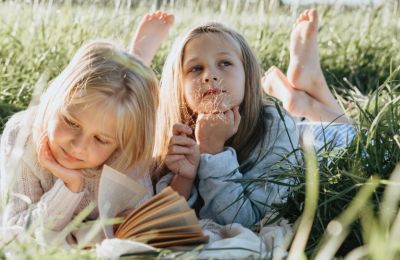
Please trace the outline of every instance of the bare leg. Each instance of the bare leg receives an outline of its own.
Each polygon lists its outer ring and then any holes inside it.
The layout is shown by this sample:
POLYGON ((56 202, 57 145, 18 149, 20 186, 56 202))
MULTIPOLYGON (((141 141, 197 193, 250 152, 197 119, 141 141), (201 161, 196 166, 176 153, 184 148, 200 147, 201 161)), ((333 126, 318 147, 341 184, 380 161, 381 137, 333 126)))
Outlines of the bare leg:
POLYGON ((153 58, 156 52, 160 46, 162 42, 166 37, 174 21, 174 16, 165 12, 157 11, 157 12, 150 14, 145 15, 139 25, 131 45, 130 50, 131 53, 137 55, 146 65, 150 65, 153 58))
POLYGON ((318 17, 316 9, 304 11, 298 18, 295 23, 291 34, 290 51, 290 62, 287 73, 288 79, 293 85, 294 89, 305 91, 309 95, 338 113, 344 113, 329 89, 321 69, 317 43, 318 27, 318 17))
POLYGON ((326 122, 349 123, 348 118, 344 115, 344 111, 338 111, 324 104, 308 94, 307 92, 297 89, 292 85, 281 71, 277 67, 272 67, 265 75, 263 79, 263 88, 266 93, 277 98, 283 103, 283 107, 293 116, 304 117, 312 122, 326 122))

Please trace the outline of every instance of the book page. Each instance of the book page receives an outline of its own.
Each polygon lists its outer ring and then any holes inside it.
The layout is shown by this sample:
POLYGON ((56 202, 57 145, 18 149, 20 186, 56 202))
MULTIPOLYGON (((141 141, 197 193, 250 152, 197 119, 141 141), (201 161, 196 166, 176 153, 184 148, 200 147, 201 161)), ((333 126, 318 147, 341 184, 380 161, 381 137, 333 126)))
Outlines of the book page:
POLYGON ((160 248, 178 246, 190 244, 206 243, 209 241, 209 237, 207 236, 201 236, 203 237, 186 238, 169 241, 155 242, 149 242, 148 244, 155 247, 160 248))
MULTIPOLYGON (((114 218, 117 214, 126 209, 134 208, 141 199, 147 194, 147 190, 137 182, 131 178, 117 171, 106 165, 104 165, 99 185, 98 205, 100 219, 103 223, 104 220, 114 218)), ((111 225, 103 225, 103 228, 106 238, 114 238, 113 230, 111 225)))
POLYGON ((139 226, 133 227, 125 234, 128 237, 133 236, 137 234, 146 232, 151 230, 170 227, 192 225, 198 223, 197 217, 196 216, 194 210, 187 210, 189 211, 174 213, 176 214, 170 214, 148 222, 143 223, 139 226))
MULTIPOLYGON (((116 234, 122 234, 126 228, 126 226, 132 226, 132 222, 136 221, 137 219, 141 219, 143 215, 165 205, 170 204, 170 202, 174 201, 179 199, 179 196, 175 193, 171 193, 171 195, 168 191, 167 193, 162 192, 157 194, 143 204, 139 207, 132 211, 130 215, 126 217, 126 218, 122 224, 121 224, 116 232, 116 234)), ((186 207, 189 209, 189 206, 186 207)))
POLYGON ((160 202, 165 202, 162 204, 168 203, 171 201, 180 199, 175 195, 177 194, 172 194, 167 197, 161 199, 161 200, 154 203, 156 205, 149 205, 146 207, 141 206, 136 209, 127 217, 124 220, 119 226, 115 234, 116 237, 125 237, 126 231, 127 233, 130 229, 136 225, 135 223, 139 221, 146 221, 144 214, 145 215, 146 215, 150 212, 152 212, 162 205, 160 202))
MULTIPOLYGON (((156 232, 161 233, 187 233, 185 232, 194 233, 202 233, 201 225, 197 223, 198 224, 188 225, 176 226, 172 227, 162 228, 157 229, 156 232)), ((134 237, 138 237, 142 235, 143 234, 139 234, 134 237)), ((150 233, 150 231, 145 233, 150 233)))
POLYGON ((183 212, 189 210, 190 210, 186 201, 184 197, 177 197, 175 201, 173 201, 170 203, 162 205, 159 207, 147 212, 146 213, 141 215, 139 218, 135 219, 127 224, 124 228, 128 231, 146 222, 149 222, 160 218, 166 216, 171 215, 178 212, 183 212))

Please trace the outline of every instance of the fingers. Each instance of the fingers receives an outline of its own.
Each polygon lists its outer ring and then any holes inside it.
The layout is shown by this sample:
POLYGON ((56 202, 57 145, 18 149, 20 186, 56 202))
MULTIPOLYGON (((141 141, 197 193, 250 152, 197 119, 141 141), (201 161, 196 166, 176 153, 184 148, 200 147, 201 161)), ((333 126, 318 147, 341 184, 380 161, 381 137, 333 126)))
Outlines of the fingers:
POLYGON ((184 124, 175 124, 173 127, 173 133, 174 135, 170 138, 168 150, 168 155, 191 155, 195 153, 195 149, 196 141, 193 139, 186 136, 191 134, 192 133, 192 129, 188 126, 184 124))
POLYGON ((193 139, 186 136, 180 135, 175 135, 171 137, 169 144, 170 146, 173 145, 190 146, 194 145, 197 143, 193 139))
POLYGON ((167 155, 165 159, 166 166, 167 165, 171 165, 178 162, 183 159, 185 159, 185 156, 183 155, 167 155))
POLYGON ((168 147, 168 154, 173 155, 189 155, 193 153, 194 152, 193 145, 192 147, 188 147, 177 145, 173 145, 168 147))
POLYGON ((184 124, 174 124, 173 127, 172 132, 173 130, 173 135, 177 136, 178 135, 191 135, 193 131, 192 130, 190 127, 184 124))
POLYGON ((50 162, 54 160, 54 158, 51 152, 49 145, 49 139, 47 135, 47 134, 41 137, 38 156, 38 159, 40 163, 46 165, 46 162, 50 162))

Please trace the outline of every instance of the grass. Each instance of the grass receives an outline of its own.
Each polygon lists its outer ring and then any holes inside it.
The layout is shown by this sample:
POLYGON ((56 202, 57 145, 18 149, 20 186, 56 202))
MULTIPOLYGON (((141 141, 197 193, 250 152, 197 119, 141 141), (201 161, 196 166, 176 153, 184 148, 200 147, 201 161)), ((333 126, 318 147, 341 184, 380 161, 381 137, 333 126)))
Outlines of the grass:
MULTIPOLYGON (((297 167, 295 172, 290 173, 295 182, 288 203, 276 209, 294 223, 301 215, 306 216, 296 223, 299 240, 292 245, 293 253, 316 257, 330 255, 349 256, 359 254, 378 260, 385 252, 386 259, 399 257, 399 248, 390 241, 398 241, 400 222, 398 215, 398 195, 395 191, 399 181, 393 173, 400 160, 400 116, 399 107, 400 77, 400 61, 399 42, 400 24, 399 1, 392 1, 380 7, 367 6, 354 8, 339 6, 319 6, 320 21, 319 42, 322 67, 328 82, 359 127, 356 137, 348 149, 329 153, 323 150, 317 151, 319 182, 307 182, 308 174, 316 175, 315 159, 308 159, 310 167, 297 167), (317 204, 307 204, 307 196, 317 204)), ((121 47, 128 46, 141 15, 156 8, 158 1, 121 1, 71 4, 75 1, 6 1, 0 3, 0 112, 0 133, 8 117, 17 111, 28 106, 34 88, 47 85, 65 66, 82 43, 94 38, 106 38, 117 42, 121 47)), ((174 13, 177 19, 169 37, 158 53, 152 66, 159 76, 163 62, 173 39, 187 26, 211 19, 224 22, 238 29, 248 40, 257 54, 264 70, 273 64, 285 70, 288 64, 289 56, 287 47, 292 23, 301 10, 296 7, 278 6, 267 1, 222 1, 222 5, 214 1, 177 1, 164 2, 163 8, 174 13)), ((94 251, 76 250, 68 251, 17 241, 0 248, 0 259, 5 258, 5 253, 10 252, 17 258, 28 256, 34 258, 94 258, 94 251)))

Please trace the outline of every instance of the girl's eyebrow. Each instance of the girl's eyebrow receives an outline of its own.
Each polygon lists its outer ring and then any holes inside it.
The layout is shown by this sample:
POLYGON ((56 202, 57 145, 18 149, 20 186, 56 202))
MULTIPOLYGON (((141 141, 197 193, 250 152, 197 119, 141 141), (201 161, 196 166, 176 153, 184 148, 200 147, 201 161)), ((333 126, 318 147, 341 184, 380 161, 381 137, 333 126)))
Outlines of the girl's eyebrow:
POLYGON ((188 64, 195 63, 198 59, 198 57, 194 57, 188 60, 184 60, 184 64, 182 65, 187 66, 188 64))
MULTIPOLYGON (((221 51, 219 52, 218 52, 214 55, 221 56, 231 56, 235 54, 237 54, 229 51, 221 51)), ((184 60, 184 66, 188 64, 196 62, 199 58, 197 57, 198 56, 191 58, 187 60, 184 60)))

